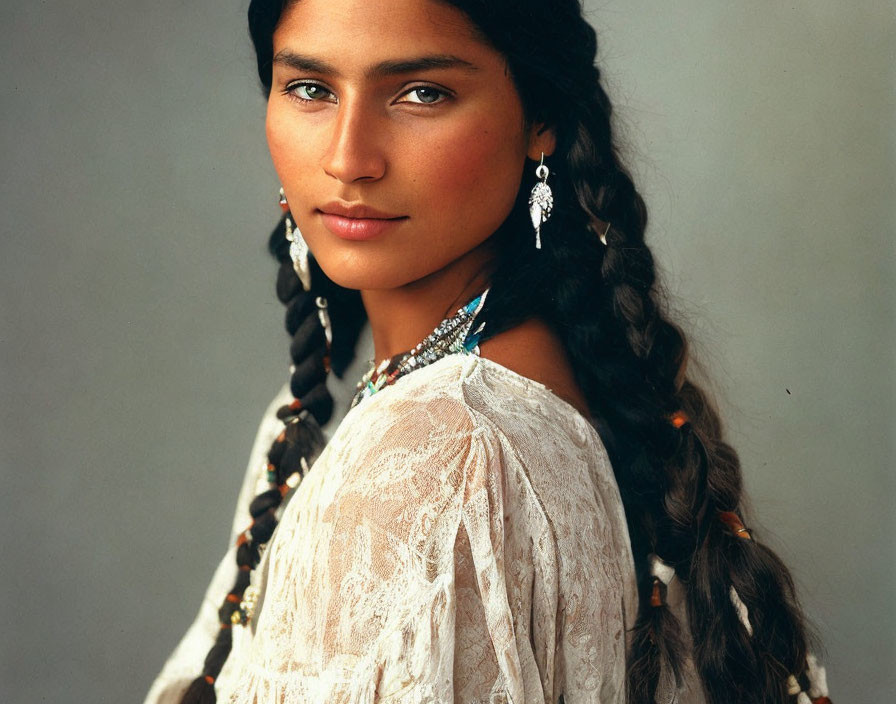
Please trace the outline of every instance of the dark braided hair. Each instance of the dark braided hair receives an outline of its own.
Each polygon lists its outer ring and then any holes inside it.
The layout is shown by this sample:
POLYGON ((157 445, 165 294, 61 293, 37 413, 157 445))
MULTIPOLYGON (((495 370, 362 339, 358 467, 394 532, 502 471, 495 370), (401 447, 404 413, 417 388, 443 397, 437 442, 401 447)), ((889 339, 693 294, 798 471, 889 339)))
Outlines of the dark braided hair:
POLYGON ((504 240, 483 315, 490 336, 536 313, 552 324, 564 343, 611 460, 623 500, 636 563, 640 603, 628 665, 628 693, 631 702, 654 702, 662 666, 667 668, 678 682, 685 653, 678 622, 665 604, 665 588, 649 571, 649 555, 655 554, 672 567, 685 586, 687 613, 694 645, 694 661, 709 703, 788 702, 787 679, 791 673, 806 681, 809 633, 787 568, 769 548, 730 531, 717 513, 740 510, 742 483, 738 454, 724 441, 718 412, 687 374, 688 350, 683 330, 668 320, 651 253, 644 240, 648 211, 614 147, 611 104, 594 63, 597 50, 596 32, 583 18, 577 0, 527 3, 484 1, 457 4, 507 59, 529 119, 554 126, 559 141, 553 157, 555 211, 546 229, 541 258, 531 246, 522 200, 534 183, 534 169, 526 169, 515 213, 518 224, 495 233, 504 240), (744 628, 729 594, 732 585, 750 614, 752 637, 744 628), (679 410, 690 421, 678 427, 669 420, 679 410), (603 246, 596 235, 612 222, 603 246), (540 87, 550 85, 549 100, 541 99, 540 87), (658 585, 660 606, 651 605, 658 585))
MULTIPOLYGON (((742 481, 737 454, 724 439, 718 411, 688 375, 688 345, 681 328, 668 319, 665 300, 645 238, 647 210, 617 152, 612 131, 612 108, 594 64, 598 38, 583 17, 580 0, 466 0, 447 3, 466 13, 481 38, 505 57, 529 125, 543 123, 556 131, 558 148, 550 158, 555 204, 550 222, 544 225, 543 249, 535 250, 526 210, 527 195, 534 182, 534 169, 526 169, 514 209, 493 237, 499 246, 488 298, 480 315, 488 322, 482 341, 535 316, 548 321, 562 340, 613 466, 628 521, 639 588, 639 608, 628 659, 628 698, 632 703, 653 702, 663 670, 679 682, 685 654, 680 624, 665 604, 666 585, 650 569, 652 556, 672 567, 684 586, 695 664, 709 704, 790 702, 797 698, 786 682, 790 674, 806 689, 810 633, 787 568, 775 554, 739 527, 737 512, 742 510, 742 481), (732 587, 750 615, 746 624, 737 613, 732 587), (606 247, 597 237, 606 231, 606 247)), ((364 315, 357 294, 332 284, 312 260, 312 281, 326 294, 302 291, 287 259, 282 222, 271 238, 271 249, 281 262, 277 296, 287 304, 287 329, 293 337, 291 351, 296 367, 291 390, 299 397, 319 388, 329 363, 338 374, 350 358, 364 315), (311 295, 327 295, 334 324, 330 360, 313 323, 311 295)), ((271 89, 272 34, 283 10, 295 0, 251 0, 249 26, 265 96, 271 89)), ((278 469, 288 459, 297 466, 311 445, 291 442, 286 432, 274 444, 269 455, 278 479, 300 469, 278 469)), ((222 642, 214 668, 215 677, 229 649, 222 642)), ((249 562, 254 566, 258 552, 249 542, 249 562)), ((329 417, 333 399, 320 402, 329 417)))
POLYGON ((341 377, 353 359, 356 342, 366 317, 358 292, 338 287, 324 275, 314 260, 310 258, 312 289, 306 292, 295 272, 288 251, 284 216, 270 235, 269 251, 280 262, 275 294, 286 307, 285 326, 291 338, 290 355, 293 363, 289 389, 296 400, 278 409, 277 416, 286 425, 268 451, 267 478, 271 488, 255 497, 249 507, 251 522, 237 540, 237 577, 218 612, 220 631, 205 660, 202 674, 191 683, 183 695, 182 704, 213 704, 216 700, 214 684, 230 652, 232 644, 232 625, 246 622, 245 597, 251 572, 259 562, 262 549, 272 535, 277 523, 277 512, 296 475, 301 479, 323 449, 325 441, 321 428, 332 416, 334 402, 325 384, 329 370, 341 377), (332 343, 328 345, 318 315, 317 297, 326 299, 328 312, 341 322, 333 331, 332 343))

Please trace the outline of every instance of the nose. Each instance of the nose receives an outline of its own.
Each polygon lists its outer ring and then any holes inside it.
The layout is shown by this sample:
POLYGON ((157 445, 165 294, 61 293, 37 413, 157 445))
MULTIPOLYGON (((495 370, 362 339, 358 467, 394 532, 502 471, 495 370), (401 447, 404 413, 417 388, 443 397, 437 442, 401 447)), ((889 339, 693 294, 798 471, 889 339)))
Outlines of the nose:
POLYGON ((339 105, 339 109, 333 123, 328 147, 321 160, 321 166, 328 175, 346 184, 364 180, 374 181, 382 177, 385 171, 386 163, 384 155, 377 145, 377 130, 371 122, 374 118, 364 110, 359 101, 345 101, 339 105))

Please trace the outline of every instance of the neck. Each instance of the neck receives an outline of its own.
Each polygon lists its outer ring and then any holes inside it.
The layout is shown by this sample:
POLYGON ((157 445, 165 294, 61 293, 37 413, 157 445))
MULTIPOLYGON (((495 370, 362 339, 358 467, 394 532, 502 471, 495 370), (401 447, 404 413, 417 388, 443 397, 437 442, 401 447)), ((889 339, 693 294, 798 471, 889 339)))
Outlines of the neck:
POLYGON ((376 363, 411 349, 427 336, 442 320, 453 315, 458 309, 488 286, 491 258, 486 251, 476 248, 448 266, 423 278, 394 289, 362 290, 361 294, 370 324, 373 339, 376 363))

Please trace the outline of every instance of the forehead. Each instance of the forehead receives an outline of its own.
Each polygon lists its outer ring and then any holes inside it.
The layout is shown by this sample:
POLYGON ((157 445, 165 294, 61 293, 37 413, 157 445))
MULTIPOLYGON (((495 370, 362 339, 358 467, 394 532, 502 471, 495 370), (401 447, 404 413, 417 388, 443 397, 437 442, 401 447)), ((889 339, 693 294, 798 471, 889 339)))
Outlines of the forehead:
POLYGON ((375 63, 380 60, 425 51, 429 53, 451 54, 476 64, 503 63, 502 57, 478 38, 473 24, 460 10, 445 3, 432 0, 297 0, 284 10, 274 34, 274 54, 285 49, 313 55, 337 64, 348 71, 375 63))

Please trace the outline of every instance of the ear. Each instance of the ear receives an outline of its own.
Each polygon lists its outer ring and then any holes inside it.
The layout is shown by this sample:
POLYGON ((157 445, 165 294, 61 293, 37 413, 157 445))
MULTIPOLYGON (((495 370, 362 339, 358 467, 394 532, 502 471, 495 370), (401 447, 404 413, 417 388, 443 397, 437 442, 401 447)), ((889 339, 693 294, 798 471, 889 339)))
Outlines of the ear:
POLYGON ((553 127, 547 127, 545 123, 536 123, 530 129, 529 133, 527 154, 528 158, 539 162, 542 152, 546 156, 553 154, 556 148, 556 134, 553 127))

